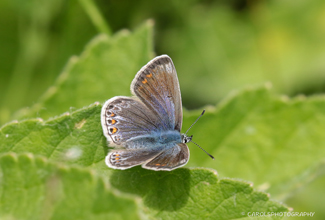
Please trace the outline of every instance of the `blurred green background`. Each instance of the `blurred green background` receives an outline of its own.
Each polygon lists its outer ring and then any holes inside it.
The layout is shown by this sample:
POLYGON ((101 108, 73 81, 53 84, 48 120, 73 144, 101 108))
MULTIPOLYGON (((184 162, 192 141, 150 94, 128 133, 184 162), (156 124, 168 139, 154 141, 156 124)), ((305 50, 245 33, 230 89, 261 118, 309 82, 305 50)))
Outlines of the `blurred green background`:
MULTIPOLYGON (((196 0, 182 1, 178 0, 134 1, 99 0, 95 1, 79 0, 70 1, 62 0, 2 0, 0 6, 0 125, 12 120, 13 113, 22 108, 36 103, 41 95, 53 84, 71 56, 80 54, 89 41, 103 30, 94 25, 88 13, 91 8, 89 3, 93 3, 100 11, 107 25, 106 33, 113 34, 122 29, 134 29, 150 18, 155 21, 154 42, 156 55, 168 54, 173 60, 177 70, 182 91, 183 105, 190 110, 210 104, 214 105, 232 91, 249 86, 272 82, 275 91, 289 96, 302 94, 311 95, 325 92, 325 0, 275 0, 271 1, 245 0, 218 1, 206 0, 196 0)), ((320 202, 325 196, 324 188, 325 182, 323 177, 302 188, 285 202, 297 212, 316 212, 313 219, 325 219, 325 213, 320 202)))

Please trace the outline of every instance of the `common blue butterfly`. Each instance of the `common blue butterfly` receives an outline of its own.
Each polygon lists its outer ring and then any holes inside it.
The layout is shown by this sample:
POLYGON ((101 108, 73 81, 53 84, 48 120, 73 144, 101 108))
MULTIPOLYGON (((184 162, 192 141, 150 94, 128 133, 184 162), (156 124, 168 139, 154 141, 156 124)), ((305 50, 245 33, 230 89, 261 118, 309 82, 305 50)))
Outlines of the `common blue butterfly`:
POLYGON ((155 170, 165 170, 169 171, 185 165, 189 159, 189 149, 186 143, 192 140, 192 136, 188 136, 180 133, 182 125, 182 108, 181 95, 176 70, 170 57, 166 55, 162 55, 155 58, 139 70, 131 84, 131 91, 134 97, 118 96, 112 98, 106 101, 102 108, 101 115, 101 121, 103 132, 107 139, 110 146, 114 147, 107 155, 105 161, 108 167, 124 170, 139 165, 146 169, 155 170))

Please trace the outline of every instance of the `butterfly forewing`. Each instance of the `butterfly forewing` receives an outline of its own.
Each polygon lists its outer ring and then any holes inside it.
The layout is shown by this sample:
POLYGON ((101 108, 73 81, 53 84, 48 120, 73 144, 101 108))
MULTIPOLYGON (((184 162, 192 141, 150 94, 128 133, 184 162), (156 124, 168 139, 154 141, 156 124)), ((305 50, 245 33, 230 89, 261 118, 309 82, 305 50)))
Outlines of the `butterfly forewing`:
POLYGON ((176 130, 180 131, 182 124, 182 111, 181 98, 178 79, 176 71, 173 63, 169 56, 165 55, 157 57, 151 61, 138 72, 131 85, 131 89, 132 93, 138 97, 148 108, 156 114, 158 118, 162 121, 163 125, 162 129, 169 130, 176 130))

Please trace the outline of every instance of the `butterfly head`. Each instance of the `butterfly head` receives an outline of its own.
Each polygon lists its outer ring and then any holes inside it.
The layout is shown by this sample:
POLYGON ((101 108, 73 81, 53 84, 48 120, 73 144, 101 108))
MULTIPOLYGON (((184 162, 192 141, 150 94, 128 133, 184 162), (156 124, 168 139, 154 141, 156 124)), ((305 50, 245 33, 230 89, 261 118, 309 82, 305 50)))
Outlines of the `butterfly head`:
POLYGON ((188 136, 185 134, 181 134, 182 143, 187 143, 192 141, 193 135, 189 136, 188 136))

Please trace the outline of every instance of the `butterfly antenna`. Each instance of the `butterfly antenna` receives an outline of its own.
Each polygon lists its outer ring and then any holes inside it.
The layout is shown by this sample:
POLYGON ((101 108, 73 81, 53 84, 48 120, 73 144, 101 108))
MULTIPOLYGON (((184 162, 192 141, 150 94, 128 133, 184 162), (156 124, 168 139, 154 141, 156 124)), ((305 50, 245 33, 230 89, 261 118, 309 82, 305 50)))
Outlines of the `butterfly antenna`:
POLYGON ((194 143, 196 145, 202 150, 209 156, 214 160, 215 160, 215 158, 201 147, 196 143, 191 140, 190 142, 194 143))
MULTIPOLYGON (((214 160, 216 159, 210 154, 206 151, 200 146, 196 143, 192 141, 192 135, 189 140, 191 142, 198 146, 201 150, 202 150, 209 156, 214 160)), ((202 117, 205 112, 205 110, 203 110, 201 114, 196 120, 189 128, 189 129, 186 131, 185 136, 188 132, 198 120, 202 117)))
POLYGON ((205 110, 203 110, 203 112, 201 114, 196 120, 189 128, 185 133, 185 136, 188 132, 194 125, 203 115, 205 112, 205 110))

